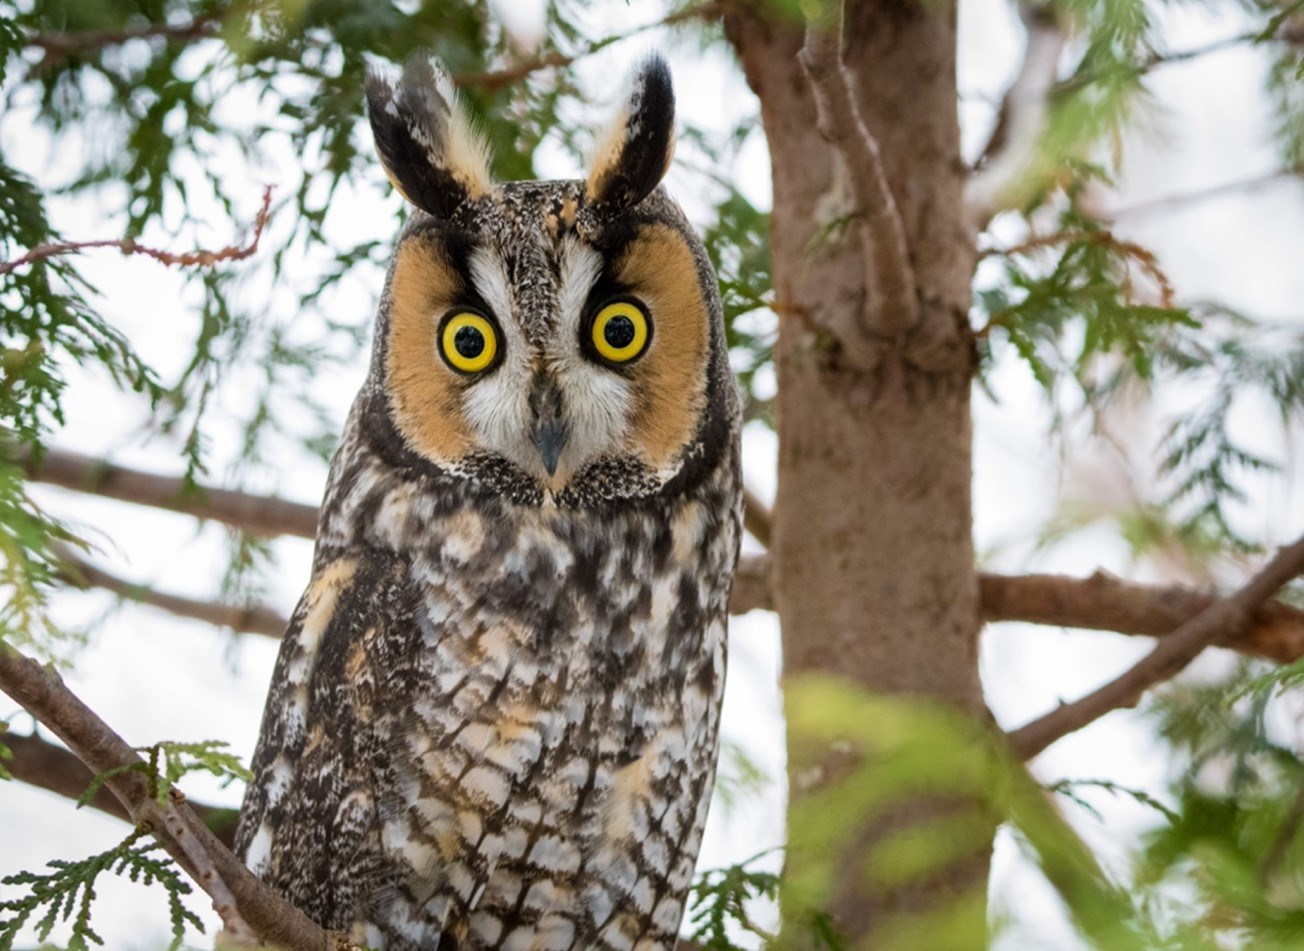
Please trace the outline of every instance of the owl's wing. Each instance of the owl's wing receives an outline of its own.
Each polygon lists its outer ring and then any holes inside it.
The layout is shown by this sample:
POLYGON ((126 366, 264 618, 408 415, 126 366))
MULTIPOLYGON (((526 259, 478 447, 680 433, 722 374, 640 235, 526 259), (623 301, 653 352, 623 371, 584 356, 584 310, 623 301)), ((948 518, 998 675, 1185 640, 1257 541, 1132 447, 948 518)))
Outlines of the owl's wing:
POLYGON ((406 562, 389 551, 362 549, 318 553, 311 583, 298 604, 284 638, 273 677, 253 765, 254 779, 246 794, 235 846, 251 869, 326 927, 347 928, 365 896, 386 883, 387 873, 379 840, 377 775, 385 769, 388 745, 378 733, 378 699, 401 690, 392 677, 400 676, 383 656, 411 636, 415 601, 406 562))

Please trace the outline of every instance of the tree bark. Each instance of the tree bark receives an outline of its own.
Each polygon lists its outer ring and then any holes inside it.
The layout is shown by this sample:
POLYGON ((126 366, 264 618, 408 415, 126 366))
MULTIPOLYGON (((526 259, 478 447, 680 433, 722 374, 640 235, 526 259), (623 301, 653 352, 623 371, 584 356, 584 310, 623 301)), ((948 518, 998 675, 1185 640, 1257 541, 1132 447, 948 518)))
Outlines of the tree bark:
MULTIPOLYGON (((771 153, 774 197, 772 227, 776 308, 782 317, 777 349, 779 466, 773 521, 773 596, 782 623, 785 676, 817 671, 848 677, 870 691, 929 696, 978 717, 986 715, 976 666, 980 616, 971 529, 971 385, 974 364, 967 320, 975 245, 965 222, 955 87, 955 9, 949 3, 866 0, 847 3, 841 46, 854 100, 877 151, 903 227, 919 311, 909 320, 873 320, 877 289, 865 274, 863 246, 872 229, 838 228, 838 221, 855 221, 840 157, 814 131, 815 101, 797 55, 803 46, 803 24, 742 9, 726 17, 726 29, 759 102, 771 153), (885 337, 882 326, 906 329, 885 337)), ((828 910, 850 946, 881 947, 872 934, 896 915, 928 910, 961 890, 982 888, 987 866, 986 848, 931 879, 889 889, 875 885, 865 871, 866 856, 886 830, 935 814, 939 805, 916 803, 849 829, 828 910)), ((794 804, 840 770, 794 773, 790 755, 790 788, 794 804)))

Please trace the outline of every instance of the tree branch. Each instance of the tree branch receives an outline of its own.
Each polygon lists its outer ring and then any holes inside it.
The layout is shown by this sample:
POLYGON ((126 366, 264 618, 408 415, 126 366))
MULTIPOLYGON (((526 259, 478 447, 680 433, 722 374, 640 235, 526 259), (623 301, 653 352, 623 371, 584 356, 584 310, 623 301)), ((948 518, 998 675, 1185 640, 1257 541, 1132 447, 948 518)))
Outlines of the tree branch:
POLYGON ((595 53, 617 42, 653 29, 672 26, 692 20, 709 20, 718 18, 724 14, 727 4, 723 2, 704 2, 671 14, 659 20, 622 33, 609 35, 589 42, 580 50, 572 54, 553 53, 527 60, 513 66, 487 72, 454 74, 453 80, 456 86, 481 88, 491 93, 543 70, 568 67, 577 60, 595 53))
MULTIPOLYGON (((78 757, 64 748, 48 742, 35 734, 26 736, 13 733, 0 732, 0 743, 12 752, 12 757, 1 764, 19 781, 77 801, 88 788, 95 776, 78 757)), ((190 807, 201 820, 227 848, 233 845, 237 810, 191 802, 190 807)), ((101 786, 85 805, 130 823, 131 814, 108 789, 101 786)))
MULTIPOLYGON (((979 574, 984 621, 1014 621, 1116 632, 1131 635, 1163 636, 1220 600, 1214 595, 1182 588, 1137 584, 1099 572, 1087 579, 1052 575, 1007 576, 989 573, 979 574)), ((187 491, 183 480, 116 466, 75 453, 49 449, 39 464, 27 461, 29 477, 62 487, 215 520, 263 537, 284 534, 313 538, 318 511, 312 506, 199 485, 187 491)), ((77 559, 84 582, 186 617, 278 638, 284 631, 285 619, 267 606, 246 609, 202 602, 137 586, 77 559)), ((1251 627, 1238 638, 1221 640, 1221 645, 1284 663, 1304 657, 1304 611, 1272 601, 1256 610, 1251 627)), ((741 558, 729 606, 731 614, 773 609, 767 555, 741 558)))
MULTIPOLYGON (((1178 586, 1166 587, 1129 582, 1101 571, 1087 578, 1047 575, 1008 576, 988 573, 979 574, 983 619, 987 622, 1013 621, 1159 637, 1168 635, 1204 611, 1222 602, 1217 596, 1178 586)), ((1249 628, 1236 638, 1223 637, 1218 645, 1286 664, 1304 657, 1304 611, 1276 601, 1269 601, 1254 610, 1249 628)))
POLYGON ((736 570, 729 605, 729 612, 733 615, 740 615, 756 609, 773 610, 773 603, 769 572, 771 560, 767 555, 740 557, 736 570))
POLYGON ((1028 33, 1022 67, 1004 96, 993 131, 966 186, 966 203, 976 231, 983 231, 996 212, 1011 206, 1011 197, 1037 153, 1058 71, 1058 65, 1067 37, 1054 10, 1049 7, 1021 3, 1018 11, 1028 33))
POLYGON ((112 592, 127 600, 159 608, 170 613, 238 631, 279 638, 284 632, 289 621, 269 606, 260 604, 243 606, 215 603, 162 592, 147 586, 127 581, 84 560, 65 548, 58 553, 64 565, 61 576, 66 583, 82 589, 98 588, 112 592))
POLYGON ((1304 570, 1304 536, 1292 544, 1279 550, 1275 557, 1232 597, 1213 604, 1160 641, 1148 655, 1119 677, 1076 701, 1066 704, 1008 735, 1014 751, 1025 759, 1033 757, 1060 738, 1081 728, 1115 709, 1135 705, 1146 689, 1177 674, 1206 647, 1220 640, 1239 638, 1250 625, 1255 612, 1281 587, 1304 570))
POLYGON ((66 32, 56 31, 30 32, 25 38, 26 45, 51 53, 62 55, 92 51, 125 43, 137 39, 161 38, 168 41, 184 41, 217 35, 224 14, 217 12, 198 16, 188 23, 149 23, 119 30, 66 32))
POLYGON ((154 797, 149 778, 140 771, 121 768, 145 765, 135 751, 67 688, 58 674, 0 643, 0 688, 68 745, 96 776, 118 770, 103 783, 126 809, 137 826, 151 833, 178 863, 214 900, 214 907, 238 936, 244 921, 264 940, 294 951, 352 948, 346 940, 328 933, 257 878, 214 836, 180 797, 171 796, 162 804, 154 797))
POLYGON ((21 267, 53 257, 76 253, 88 249, 116 247, 125 255, 140 254, 150 257, 168 266, 195 267, 211 267, 221 262, 243 260, 255 254, 270 213, 272 186, 265 186, 261 207, 255 219, 252 238, 246 246, 231 245, 216 251, 205 250, 177 253, 141 245, 131 238, 70 242, 58 242, 40 245, 13 260, 0 262, 0 274, 7 274, 21 267))
POLYGON ((744 484, 743 495, 743 519, 745 529, 759 542, 767 548, 771 547, 772 525, 772 515, 767 505, 748 487, 744 484))
POLYGON ((251 534, 262 536, 290 535, 307 538, 315 537, 317 512, 315 507, 272 497, 264 497, 190 483, 179 477, 162 476, 111 464, 74 452, 49 449, 38 457, 30 456, 25 460, 27 477, 36 481, 128 502, 170 510, 221 522, 251 534))
MULTIPOLYGON (((805 45, 799 55, 816 101, 818 130, 840 155, 848 177, 855 219, 859 222, 865 258, 866 284, 879 297, 865 309, 870 333, 894 338, 914 327, 919 315, 915 279, 901 217, 887 180, 877 142, 868 129, 853 98, 852 87, 842 56, 842 0, 826 0, 822 15, 808 20, 805 45)), ((845 346, 865 332, 859 328, 830 328, 845 346)))

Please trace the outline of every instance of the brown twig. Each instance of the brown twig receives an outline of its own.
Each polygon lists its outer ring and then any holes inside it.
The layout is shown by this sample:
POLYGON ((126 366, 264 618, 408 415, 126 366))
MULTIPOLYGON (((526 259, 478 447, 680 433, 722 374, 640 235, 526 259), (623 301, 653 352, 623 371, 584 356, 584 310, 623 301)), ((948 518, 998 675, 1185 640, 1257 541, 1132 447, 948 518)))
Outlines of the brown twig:
POLYGON ((722 16, 728 4, 724 2, 705 2, 671 14, 659 20, 619 34, 614 34, 591 41, 578 51, 570 54, 553 53, 527 60, 512 66, 484 72, 455 74, 452 79, 457 86, 478 88, 492 93, 543 70, 569 67, 577 60, 595 53, 615 43, 653 29, 672 26, 695 19, 710 20, 722 16))
POLYGON ((247 245, 231 245, 216 251, 202 249, 183 253, 177 253, 141 245, 132 238, 53 243, 41 245, 10 261, 0 262, 0 274, 7 274, 21 267, 53 257, 76 253, 90 249, 115 247, 125 255, 141 254, 154 259, 168 266, 193 267, 210 267, 222 262, 243 260, 255 254, 270 214, 271 185, 264 188, 262 205, 255 219, 252 238, 247 245))
MULTIPOLYGON (((904 226, 884 170, 879 148, 854 100, 851 79, 842 58, 842 0, 830 0, 820 18, 808 20, 804 47, 798 56, 807 75, 816 104, 818 130, 840 155, 847 173, 856 220, 862 231, 867 285, 876 290, 878 298, 867 314, 871 332, 893 338, 915 326, 919 313, 914 274, 910 261, 904 226)), ((845 347, 861 334, 833 330, 845 347)))
POLYGON ((1190 191, 1162 196, 1127 206, 1099 217, 1102 222, 1111 223, 1123 218, 1133 218, 1170 210, 1191 204, 1248 191, 1252 191, 1267 185, 1304 174, 1304 165, 1295 165, 1244 179, 1224 183, 1190 191))
POLYGON ((1174 306, 1175 291, 1172 283, 1160 265, 1154 252, 1136 243, 1119 238, 1107 229, 1094 230, 1075 230, 1032 236, 1012 246, 1004 248, 986 248, 979 252, 980 258, 994 256, 1009 257, 1018 256, 1060 245, 1086 242, 1105 246, 1122 254, 1126 260, 1133 260, 1157 286, 1162 304, 1166 309, 1174 306))
POLYGON ((272 497, 256 496, 225 489, 189 484, 182 478, 158 475, 115 465, 77 453, 47 449, 39 459, 31 457, 25 462, 29 479, 73 490, 192 515, 202 519, 212 519, 258 536, 290 535, 307 538, 315 537, 317 511, 315 507, 272 497))
POLYGON ((60 551, 62 581, 82 589, 97 588, 109 591, 125 599, 158 608, 173 614, 241 632, 258 634, 275 638, 281 637, 287 626, 287 619, 269 606, 258 604, 243 606, 209 602, 159 591, 148 586, 127 581, 66 550, 60 551))
POLYGON ((59 31, 29 32, 25 38, 26 46, 39 48, 48 54, 53 53, 63 55, 74 52, 84 52, 122 44, 133 40, 159 38, 169 41, 182 41, 216 36, 224 14, 215 12, 196 17, 188 23, 150 23, 118 30, 65 32, 59 31))
POLYGON ((1017 187, 1037 153, 1058 71, 1059 62, 1067 37, 1056 13, 1052 8, 1022 3, 1018 7, 1027 35, 1024 59, 1019 72, 1004 95, 993 131, 966 186, 966 202, 977 231, 983 230, 997 212, 1014 204, 1011 194, 1017 187))
POLYGON ((266 941, 293 951, 319 951, 337 940, 256 877, 213 835, 184 803, 173 799, 161 804, 155 797, 148 777, 131 766, 144 765, 135 750, 68 689, 58 674, 0 643, 0 688, 68 745, 96 776, 114 771, 103 784, 118 798, 138 827, 152 834, 178 863, 217 903, 231 902, 239 918, 266 941), (178 838, 176 813, 185 832, 178 838), (202 863, 192 857, 203 853, 202 863))
POLYGON ((1079 729, 1115 709, 1135 705, 1146 689, 1177 674, 1206 647, 1216 642, 1240 637, 1252 622, 1254 614, 1274 593, 1304 569, 1304 536, 1282 549, 1232 597, 1216 602, 1161 640, 1149 654, 1122 675, 1076 701, 1068 703, 1009 734, 1013 750, 1024 759, 1031 758, 1062 737, 1079 729))

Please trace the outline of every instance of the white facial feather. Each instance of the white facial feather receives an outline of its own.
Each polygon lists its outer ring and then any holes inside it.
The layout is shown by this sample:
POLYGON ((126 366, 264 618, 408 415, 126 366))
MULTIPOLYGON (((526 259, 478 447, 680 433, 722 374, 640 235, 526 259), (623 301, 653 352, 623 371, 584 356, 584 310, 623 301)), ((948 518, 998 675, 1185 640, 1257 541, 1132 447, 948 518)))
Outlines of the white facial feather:
MULTIPOLYGON (((564 412, 569 438, 559 461, 557 477, 565 480, 599 456, 620 450, 632 399, 628 384, 621 376, 595 364, 581 353, 580 332, 585 300, 602 270, 602 258, 595 250, 577 241, 569 241, 562 250, 557 329, 539 361, 554 374, 563 394, 564 412)), ((501 365, 485 378, 467 389, 463 408, 480 444, 531 472, 542 473, 542 461, 529 436, 533 420, 528 401, 536 365, 529 347, 514 318, 516 303, 500 257, 481 248, 470 254, 470 277, 475 288, 492 310, 502 331, 504 352, 501 365)))

